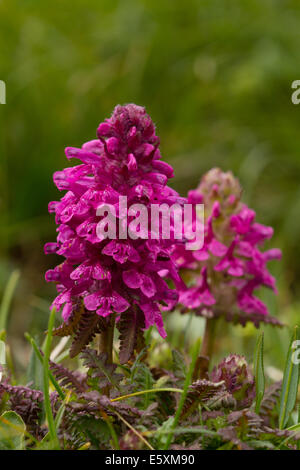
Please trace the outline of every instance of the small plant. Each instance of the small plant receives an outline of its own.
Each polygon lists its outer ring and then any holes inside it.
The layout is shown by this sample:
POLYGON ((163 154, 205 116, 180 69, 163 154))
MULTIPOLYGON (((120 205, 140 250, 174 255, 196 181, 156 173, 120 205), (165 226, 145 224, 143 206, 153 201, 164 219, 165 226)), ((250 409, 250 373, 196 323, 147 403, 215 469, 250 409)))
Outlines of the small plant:
MULTIPOLYGON (((258 337, 252 368, 244 356, 232 353, 212 368, 209 363, 213 355, 216 321, 222 316, 234 323, 252 322, 258 328, 262 322, 281 325, 276 318, 270 316, 265 305, 253 293, 261 285, 275 290, 275 281, 266 268, 268 260, 280 258, 280 250, 261 251, 261 244, 272 236, 273 230, 255 222, 255 213, 241 202, 241 187, 232 174, 214 168, 202 180, 197 190, 191 191, 186 200, 166 185, 174 170, 161 159, 155 127, 143 108, 131 104, 116 107, 111 117, 98 127, 98 139, 84 144, 81 149, 66 148, 67 158, 80 158, 81 164, 55 173, 54 180, 59 190, 67 191, 60 201, 51 202, 48 209, 55 214, 58 234, 56 242, 46 244, 45 251, 63 256, 64 262, 46 273, 46 280, 55 282, 58 294, 52 305, 46 340, 41 347, 29 334, 25 335, 32 348, 32 358, 28 375, 32 381, 24 385, 17 384, 2 348, 0 390, 0 449, 119 449, 123 450, 156 449, 213 450, 246 449, 298 449, 300 442, 300 420, 295 414, 300 366, 294 363, 292 346, 298 338, 298 328, 294 332, 287 358, 283 381, 266 385, 264 366, 263 334, 258 337), (119 198, 126 196, 129 204, 142 204, 148 216, 151 204, 180 207, 187 202, 205 204, 204 246, 190 251, 175 235, 178 211, 172 213, 169 238, 151 225, 137 227, 135 215, 127 207, 120 211, 119 198), (171 315, 176 306, 206 318, 205 336, 193 343, 190 354, 174 349, 167 341, 162 314, 171 315), (155 351, 159 346, 151 334, 155 325, 168 351, 163 365, 155 363, 155 351), (113 239, 107 236, 111 219, 108 214, 110 206, 115 207, 116 232, 113 239), (58 337, 71 337, 71 344, 59 342, 60 355, 51 353, 52 340, 58 337), (135 237, 124 237, 123 227, 134 221, 135 237), (57 311, 61 311, 63 321, 58 327, 54 326, 57 311)), ((10 302, 17 279, 15 273, 8 286, 0 309, 0 339, 5 347, 5 331, 10 302)))

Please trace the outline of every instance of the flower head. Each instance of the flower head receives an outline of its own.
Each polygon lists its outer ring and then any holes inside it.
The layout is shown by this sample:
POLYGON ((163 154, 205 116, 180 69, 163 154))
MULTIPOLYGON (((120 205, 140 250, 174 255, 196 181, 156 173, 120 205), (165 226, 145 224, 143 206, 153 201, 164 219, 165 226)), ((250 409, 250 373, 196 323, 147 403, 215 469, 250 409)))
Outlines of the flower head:
POLYGON ((242 356, 232 354, 221 361, 213 370, 210 375, 210 379, 214 382, 219 382, 224 381, 227 391, 230 392, 236 401, 237 408, 242 408, 249 407, 252 403, 255 397, 255 383, 253 374, 250 370, 245 358, 242 356))
POLYGON ((162 336, 166 336, 161 315, 161 303, 171 308, 176 304, 178 297, 175 291, 170 289, 159 273, 166 272, 178 288, 182 284, 171 256, 173 245, 173 241, 159 238, 152 241, 145 235, 135 238, 124 237, 121 233, 125 221, 133 220, 127 208, 136 203, 143 204, 149 211, 151 203, 171 205, 183 201, 174 190, 167 186, 167 180, 173 176, 172 167, 163 161, 159 150, 159 139, 156 134, 154 124, 143 108, 132 104, 116 107, 111 117, 99 125, 97 132, 98 139, 85 143, 81 148, 68 147, 65 152, 68 159, 75 158, 81 161, 79 165, 67 168, 54 174, 54 181, 59 190, 66 191, 62 199, 49 203, 49 211, 55 213, 58 234, 56 242, 46 244, 45 253, 55 253, 65 258, 62 264, 46 273, 46 280, 56 282, 58 294, 52 305, 61 310, 63 319, 67 323, 81 303, 86 310, 95 312, 102 317, 110 316, 113 312, 119 315, 131 308, 137 309, 144 318, 145 329, 155 324, 162 336), (109 204, 116 209, 117 232, 114 240, 99 236, 96 227, 103 218, 96 210, 109 204), (126 196, 128 206, 120 208, 119 199, 126 196))
POLYGON ((264 241, 271 238, 273 234, 273 228, 261 225, 255 221, 255 212, 247 207, 241 200, 242 191, 238 181, 230 172, 225 173, 215 168, 208 172, 202 179, 197 189, 189 192, 187 201, 192 204, 203 203, 205 214, 205 230, 204 244, 201 249, 193 251, 186 250, 183 245, 176 247, 173 257, 181 270, 193 275, 193 280, 188 289, 183 289, 180 293, 180 303, 187 309, 193 309, 199 315, 207 317, 216 317, 223 315, 229 320, 243 324, 252 320, 256 326, 261 322, 280 323, 269 315, 266 305, 254 295, 255 290, 262 286, 266 286, 276 292, 275 281, 267 269, 267 262, 273 259, 280 259, 282 253, 277 249, 273 249, 263 252, 261 248, 264 241))

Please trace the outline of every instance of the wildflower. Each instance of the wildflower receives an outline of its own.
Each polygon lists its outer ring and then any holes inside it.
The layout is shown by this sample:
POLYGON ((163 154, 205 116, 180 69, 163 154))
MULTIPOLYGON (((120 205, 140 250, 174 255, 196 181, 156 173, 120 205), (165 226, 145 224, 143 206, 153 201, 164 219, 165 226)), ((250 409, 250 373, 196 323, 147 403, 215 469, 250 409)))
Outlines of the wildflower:
POLYGON ((282 253, 277 249, 271 249, 264 252, 260 250, 264 241, 271 238, 273 234, 273 228, 261 225, 255 221, 255 212, 247 207, 241 200, 242 191, 238 181, 230 172, 225 173, 216 168, 209 171, 202 179, 197 189, 189 192, 187 201, 192 204, 199 202, 204 203, 205 219, 205 233, 204 246, 199 250, 189 251, 182 245, 177 246, 172 258, 176 260, 177 265, 187 276, 192 275, 193 280, 188 289, 181 290, 179 302, 187 309, 193 309, 199 315, 208 318, 213 318, 224 315, 226 319, 243 324, 251 320, 257 327, 260 322, 280 323, 269 315, 266 305, 254 295, 255 291, 262 286, 266 286, 276 292, 275 281, 267 269, 267 262, 274 259, 280 259, 282 253))
POLYGON ((60 265, 46 273, 46 280, 56 282, 58 294, 52 305, 62 312, 63 321, 68 322, 81 302, 86 310, 95 312, 102 317, 108 317, 114 312, 119 316, 124 312, 133 308, 137 309, 144 318, 144 328, 156 325, 162 337, 166 336, 161 315, 161 304, 173 309, 178 299, 176 292, 170 288, 160 274, 162 272, 172 279, 178 288, 182 288, 182 284, 171 256, 174 241, 159 238, 152 241, 143 237, 123 239, 118 231, 114 240, 98 236, 97 226, 102 217, 97 215, 97 209, 102 205, 109 204, 116 207, 116 218, 121 219, 127 217, 128 213, 118 209, 119 196, 127 196, 128 206, 140 202, 149 209, 152 203, 170 205, 183 202, 176 192, 167 186, 167 180, 173 176, 173 167, 162 161, 159 149, 159 139, 155 133, 154 124, 143 108, 132 104, 116 107, 111 117, 99 125, 97 133, 98 139, 86 143, 80 148, 67 147, 65 152, 68 159, 77 158, 82 162, 78 165, 54 173, 54 181, 59 190, 67 192, 60 200, 49 203, 49 212, 54 212, 58 233, 56 242, 46 244, 45 253, 55 253, 64 257, 65 261, 60 265))
POLYGON ((219 382, 224 381, 226 389, 235 399, 237 408, 243 408, 251 406, 252 403, 255 397, 255 384, 254 377, 244 357, 238 355, 232 354, 221 361, 213 370, 210 375, 210 379, 214 382, 219 382))

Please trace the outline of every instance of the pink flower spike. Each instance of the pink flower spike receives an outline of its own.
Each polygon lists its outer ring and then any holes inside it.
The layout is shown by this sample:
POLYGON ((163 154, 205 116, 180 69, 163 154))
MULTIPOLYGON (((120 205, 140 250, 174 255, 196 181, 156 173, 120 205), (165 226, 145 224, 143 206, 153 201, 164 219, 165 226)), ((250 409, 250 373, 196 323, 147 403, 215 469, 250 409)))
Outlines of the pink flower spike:
POLYGON ((275 248, 263 252, 261 248, 264 241, 272 237, 274 229, 255 222, 255 212, 241 202, 242 191, 238 181, 230 172, 225 173, 218 169, 211 169, 201 180, 197 189, 188 192, 188 202, 193 205, 200 201, 204 204, 205 220, 205 230, 204 245, 201 249, 191 253, 182 246, 176 246, 173 255, 179 269, 184 270, 185 276, 193 281, 184 289, 179 289, 180 301, 185 311, 189 309, 195 310, 196 314, 206 317, 215 317, 224 316, 227 320, 245 325, 247 321, 252 321, 258 327, 260 322, 280 324, 278 320, 270 315, 265 304, 253 294, 255 290, 263 286, 270 288, 276 293, 275 278, 268 272, 267 265, 269 261, 281 258, 281 251, 275 248))
POLYGON ((81 148, 67 147, 65 153, 68 160, 75 159, 81 160, 77 166, 68 167, 54 174, 54 181, 59 191, 66 191, 59 201, 54 201, 49 204, 49 212, 55 213, 55 221, 58 226, 57 242, 45 244, 45 252, 58 254, 64 258, 64 262, 53 270, 46 271, 46 280, 56 283, 58 295, 53 304, 58 310, 62 310, 63 320, 67 322, 80 310, 94 312, 105 318, 115 313, 121 318, 124 311, 129 315, 135 310, 137 316, 132 315, 133 321, 139 317, 139 329, 155 324, 162 337, 166 335, 161 314, 161 306, 173 308, 179 295, 167 285, 162 287, 163 281, 157 272, 164 272, 167 278, 173 281, 176 289, 182 286, 176 265, 171 256, 175 245, 180 241, 164 239, 151 240, 151 229, 147 225, 140 230, 140 235, 135 238, 126 233, 127 226, 132 219, 129 209, 132 204, 143 204, 150 219, 152 203, 170 206, 174 204, 182 205, 185 201, 177 192, 167 186, 168 181, 173 175, 173 168, 161 159, 159 148, 159 140, 153 123, 143 107, 132 104, 116 107, 111 116, 99 125, 97 131, 97 138, 83 144, 81 148), (115 235, 110 239, 104 231, 99 231, 99 224, 105 217, 104 213, 109 204, 115 211, 116 226, 115 235), (120 204, 121 197, 126 199, 127 206, 120 204))

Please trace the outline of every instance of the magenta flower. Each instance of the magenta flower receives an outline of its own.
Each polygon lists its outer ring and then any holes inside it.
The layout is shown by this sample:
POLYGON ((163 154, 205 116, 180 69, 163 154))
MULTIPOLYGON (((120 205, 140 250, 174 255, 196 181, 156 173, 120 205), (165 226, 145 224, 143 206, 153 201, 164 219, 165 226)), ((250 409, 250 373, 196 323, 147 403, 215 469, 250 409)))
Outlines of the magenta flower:
POLYGON ((255 221, 255 212, 241 202, 241 189, 239 183, 230 172, 224 173, 219 169, 212 169, 202 179, 197 189, 189 192, 188 202, 192 204, 203 203, 205 214, 205 229, 204 246, 198 251, 186 250, 183 245, 176 247, 173 257, 182 272, 186 271, 186 276, 192 275, 192 281, 188 288, 180 291, 180 303, 187 309, 193 309, 198 315, 211 318, 223 315, 228 320, 244 324, 250 320, 258 327, 259 322, 280 323, 269 315, 266 305, 254 295, 255 290, 263 286, 270 288, 276 293, 275 280, 270 274, 266 266, 268 261, 281 258, 281 252, 277 248, 262 252, 261 248, 264 241, 271 238, 273 234, 273 229, 259 224, 255 221))
POLYGON ((103 217, 97 215, 98 206, 109 204, 116 208, 116 217, 123 220, 129 213, 119 210, 119 196, 126 196, 128 207, 137 203, 143 203, 149 210, 151 203, 171 205, 184 202, 175 191, 167 186, 167 180, 173 176, 172 167, 162 161, 159 149, 159 139, 156 135, 154 124, 143 108, 132 104, 116 107, 111 118, 100 124, 97 131, 98 139, 86 143, 80 148, 66 147, 66 158, 78 158, 82 164, 54 173, 54 181, 59 190, 67 191, 62 198, 49 204, 49 212, 54 212, 57 225, 57 242, 45 244, 45 253, 57 253, 65 258, 62 264, 46 273, 46 281, 54 281, 57 285, 58 295, 52 305, 61 310, 63 319, 67 323, 81 303, 87 311, 95 312, 103 318, 115 313, 120 315, 129 309, 137 309, 144 317, 144 326, 156 325, 162 337, 166 336, 161 315, 161 304, 171 310, 177 302, 178 296, 174 290, 170 289, 160 273, 168 274, 178 289, 183 287, 171 254, 173 249, 173 241, 165 239, 149 240, 145 236, 134 239, 121 237, 118 229, 115 239, 101 238, 97 232, 97 225, 103 217))

